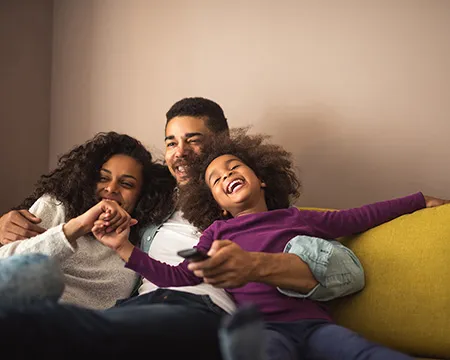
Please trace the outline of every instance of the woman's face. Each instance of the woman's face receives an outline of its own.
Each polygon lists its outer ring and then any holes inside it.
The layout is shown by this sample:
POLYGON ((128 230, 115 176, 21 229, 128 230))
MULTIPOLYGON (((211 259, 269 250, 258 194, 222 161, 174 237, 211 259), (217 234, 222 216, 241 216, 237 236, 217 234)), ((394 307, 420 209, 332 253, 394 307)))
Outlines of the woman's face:
POLYGON ((120 206, 130 214, 133 212, 141 192, 143 181, 143 166, 132 157, 121 154, 111 156, 108 161, 104 163, 100 171, 100 179, 97 185, 96 194, 99 199, 107 199, 116 201, 120 206))

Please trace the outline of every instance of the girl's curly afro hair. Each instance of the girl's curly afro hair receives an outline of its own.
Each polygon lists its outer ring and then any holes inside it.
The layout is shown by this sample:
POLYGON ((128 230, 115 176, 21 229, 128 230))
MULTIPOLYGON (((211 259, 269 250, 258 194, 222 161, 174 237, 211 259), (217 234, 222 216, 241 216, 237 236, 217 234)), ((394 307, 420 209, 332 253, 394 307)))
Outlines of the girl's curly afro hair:
POLYGON ((207 167, 214 159, 222 155, 233 155, 241 160, 254 171, 256 175, 266 183, 265 198, 268 210, 280 209, 289 207, 293 201, 300 196, 301 185, 295 173, 291 154, 278 145, 268 142, 270 136, 262 134, 248 135, 249 127, 231 129, 229 134, 225 133, 217 135, 205 144, 202 154, 189 168, 191 180, 180 188, 178 199, 178 206, 183 212, 186 219, 201 230, 205 229, 216 220, 230 218, 222 216, 222 210, 214 199, 209 188, 204 179, 207 167))

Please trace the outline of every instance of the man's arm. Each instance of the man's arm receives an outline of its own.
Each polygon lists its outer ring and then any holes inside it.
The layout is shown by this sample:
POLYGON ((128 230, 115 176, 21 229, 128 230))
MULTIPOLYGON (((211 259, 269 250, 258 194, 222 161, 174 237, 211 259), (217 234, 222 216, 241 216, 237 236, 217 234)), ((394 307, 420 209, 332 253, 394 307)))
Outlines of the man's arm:
POLYGON ((38 225, 42 220, 26 210, 22 210, 13 210, 0 217, 0 244, 4 245, 18 240, 22 240, 36 236, 42 233, 46 230, 38 225))
POLYGON ((319 283, 314 289, 309 292, 295 292, 288 288, 277 287, 279 291, 288 296, 302 298, 307 298, 318 301, 327 301, 352 294, 362 290, 365 285, 365 277, 364 270, 361 263, 355 254, 348 248, 337 241, 330 241, 315 237, 300 235, 291 239, 285 247, 284 252, 294 254, 302 259, 309 267, 314 276, 319 283))
POLYGON ((189 269, 199 268, 195 272, 196 276, 204 277, 204 281, 218 287, 239 287, 244 285, 248 282, 260 282, 277 287, 280 292, 288 296, 302 298, 308 298, 319 301, 326 301, 351 294, 362 290, 365 284, 364 272, 363 268, 355 254, 338 242, 331 242, 318 238, 298 236, 292 239, 288 244, 284 253, 245 252, 236 244, 227 240, 221 240, 214 242, 211 254, 216 254, 212 258, 201 263, 191 263, 189 269))
POLYGON ((188 267, 191 270, 199 277, 203 277, 205 282, 221 288, 242 286, 249 282, 260 282, 305 293, 310 291, 315 288, 318 282, 314 277, 309 267, 301 258, 294 254, 284 253, 272 254, 274 253, 250 252, 244 251, 240 246, 228 240, 215 240, 208 253, 212 258, 201 262, 190 263, 188 267))
POLYGON ((270 254, 272 253, 254 253, 253 261, 254 265, 253 275, 251 281, 265 283, 275 287, 289 289, 293 291, 306 294, 313 290, 319 284, 307 263, 294 254, 288 253, 270 254))

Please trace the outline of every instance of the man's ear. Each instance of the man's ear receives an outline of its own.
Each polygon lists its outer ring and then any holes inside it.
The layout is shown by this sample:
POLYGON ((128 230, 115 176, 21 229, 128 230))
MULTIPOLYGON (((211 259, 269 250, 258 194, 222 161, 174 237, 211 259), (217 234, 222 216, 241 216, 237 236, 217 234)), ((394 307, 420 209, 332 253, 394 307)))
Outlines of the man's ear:
POLYGON ((267 186, 267 184, 263 181, 261 179, 261 186, 260 184, 261 188, 266 188, 267 186))

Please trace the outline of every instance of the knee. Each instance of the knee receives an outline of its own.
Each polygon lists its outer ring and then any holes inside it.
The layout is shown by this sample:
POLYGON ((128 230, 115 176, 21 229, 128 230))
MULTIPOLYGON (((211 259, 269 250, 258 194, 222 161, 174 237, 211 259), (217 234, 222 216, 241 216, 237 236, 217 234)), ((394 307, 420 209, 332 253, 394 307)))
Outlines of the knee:
POLYGON ((264 339, 265 349, 264 349, 268 359, 290 359, 295 360, 299 359, 299 354, 294 343, 278 332, 270 329, 266 329, 263 337, 264 339))
POLYGON ((57 261, 45 255, 36 253, 35 254, 15 255, 0 261, 0 304, 5 305, 14 305, 22 303, 29 303, 41 300, 52 300, 56 301, 62 295, 64 288, 64 276, 57 261))

